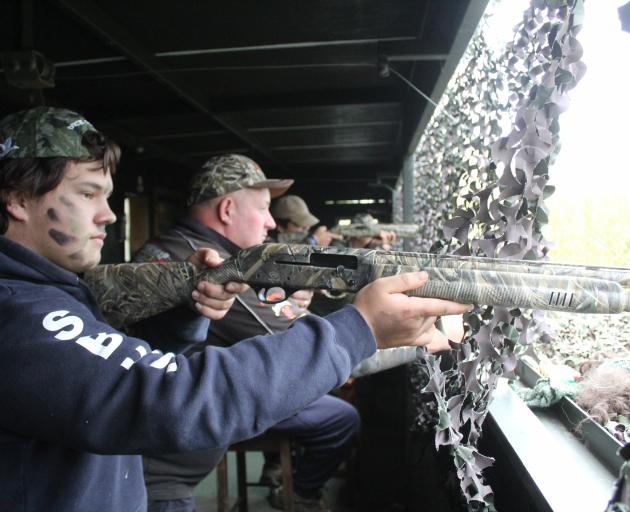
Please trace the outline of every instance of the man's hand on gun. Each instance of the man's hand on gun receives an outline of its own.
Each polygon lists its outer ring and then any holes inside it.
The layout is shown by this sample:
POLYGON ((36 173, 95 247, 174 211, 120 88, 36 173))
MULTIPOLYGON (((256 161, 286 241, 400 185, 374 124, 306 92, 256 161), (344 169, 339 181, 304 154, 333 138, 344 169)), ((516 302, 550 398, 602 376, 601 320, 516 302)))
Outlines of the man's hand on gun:
POLYGON ((396 234, 392 231, 380 230, 377 235, 370 235, 358 237, 351 237, 351 246, 354 247, 369 249, 379 249, 387 251, 391 250, 392 245, 396 239, 396 234))
POLYGON ((463 339, 465 333, 462 315, 447 315, 441 317, 442 330, 438 329, 434 326, 432 333, 431 339, 426 346, 427 350, 431 353, 433 353, 451 349, 449 341, 460 343, 463 339))
MULTIPOLYGON (((206 281, 202 281, 197 285, 196 290, 192 291, 192 296, 196 310, 202 315, 212 320, 219 320, 223 318, 231 307, 235 299, 235 296, 245 291, 248 287, 246 284, 231 282, 224 284, 213 284, 206 281)), ((187 261, 200 269, 208 267, 215 267, 219 265, 224 261, 215 250, 207 248, 201 248, 190 256, 187 261)))
POLYGON ((428 277, 424 271, 417 273, 407 273, 379 279, 369 284, 357 293, 354 304, 368 324, 375 338, 378 348, 390 348, 409 345, 434 347, 443 346, 445 336, 436 333, 435 322, 438 316, 459 315, 472 310, 474 306, 439 299, 412 297, 407 296, 403 292, 417 288, 427 283, 428 277))
MULTIPOLYGON (((471 306, 443 300, 412 297, 405 296, 403 292, 422 286, 427 280, 426 272, 404 274, 379 279, 365 287, 357 295, 354 304, 367 322, 375 337, 378 348, 387 348, 407 345, 426 346, 431 352, 449 349, 448 338, 434 326, 437 316, 454 319, 449 325, 461 324, 461 314, 470 310, 471 306), (452 317, 445 315, 457 315, 452 317)), ((248 286, 245 284, 230 282, 223 285, 201 281, 192 294, 195 307, 200 314, 212 320, 218 320, 223 318, 234 302, 236 295, 246 290, 248 286)), ((200 249, 187 260, 200 269, 219 266, 224 260, 213 249, 200 249)), ((302 307, 307 307, 313 292, 309 290, 301 290, 293 294, 292 299, 307 303, 302 307)), ((447 333, 453 341, 461 341, 461 335, 457 340, 457 329, 447 327, 447 333)))
POLYGON ((389 231, 381 230, 378 236, 373 239, 374 241, 369 244, 369 248, 379 248, 383 250, 391 250, 392 245, 396 239, 396 235, 393 231, 389 231))
POLYGON ((330 245, 333 240, 342 240, 344 236, 328 231, 327 226, 320 226, 316 229, 315 229, 311 236, 313 237, 316 242, 316 245, 325 246, 330 245))
POLYGON ((298 307, 305 309, 309 306, 312 300, 314 294, 314 290, 299 290, 290 296, 290 297, 295 303, 298 307))

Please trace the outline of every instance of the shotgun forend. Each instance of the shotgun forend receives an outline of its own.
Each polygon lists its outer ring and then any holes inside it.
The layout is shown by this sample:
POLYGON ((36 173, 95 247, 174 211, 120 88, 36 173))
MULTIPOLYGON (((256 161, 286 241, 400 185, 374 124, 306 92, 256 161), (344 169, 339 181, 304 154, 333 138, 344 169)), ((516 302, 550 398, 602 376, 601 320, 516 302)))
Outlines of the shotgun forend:
POLYGON ((419 227, 414 224, 383 224, 379 223, 367 224, 357 224, 337 225, 331 228, 331 232, 339 234, 345 237, 362 237, 366 236, 377 237, 383 231, 387 231, 394 232, 398 238, 413 238, 419 236, 419 227))
POLYGON ((217 267, 199 271, 189 263, 151 263, 102 265, 86 273, 85 280, 93 292, 106 318, 115 326, 126 325, 190 301, 191 292, 200 280, 218 283, 233 281, 247 283, 258 292, 259 299, 267 301, 271 296, 276 303, 299 289, 321 289, 339 292, 355 292, 376 279, 401 273, 425 270, 430 279, 423 287, 407 292, 412 296, 440 298, 458 302, 517 308, 564 311, 578 313, 618 313, 630 310, 630 268, 602 267, 418 253, 284 244, 261 244, 241 251, 217 267))

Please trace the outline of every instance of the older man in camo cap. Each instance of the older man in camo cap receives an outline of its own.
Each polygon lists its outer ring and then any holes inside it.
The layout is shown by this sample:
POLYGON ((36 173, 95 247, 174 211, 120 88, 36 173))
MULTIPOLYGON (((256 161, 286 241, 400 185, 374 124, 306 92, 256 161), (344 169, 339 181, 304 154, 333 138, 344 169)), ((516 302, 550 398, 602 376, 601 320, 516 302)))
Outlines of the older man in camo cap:
MULTIPOLYGON (((226 258, 243 249, 262 242, 275 223, 269 212, 269 198, 282 195, 293 180, 268 179, 254 161, 244 156, 230 154, 211 158, 192 179, 188 199, 188 214, 172 229, 146 244, 136 257, 138 261, 184 260, 195 250, 202 247, 210 247, 226 258)), ((312 403, 304 410, 274 426, 272 430, 293 440, 298 447, 294 461, 294 488, 296 495, 295 510, 319 512, 330 510, 320 500, 323 486, 347 455, 351 440, 359 425, 358 414, 350 404, 331 396, 325 396, 312 403)), ((262 303, 252 289, 240 294, 224 320, 210 323, 206 344, 229 346, 252 336, 285 331, 295 319, 305 314, 313 293, 305 291, 299 292, 283 303, 271 305, 262 303)), ((195 453, 145 458, 145 470, 150 512, 160 512, 185 500, 192 500, 194 486, 206 477, 216 464, 220 453, 214 452, 195 453)), ((279 461, 267 454, 261 482, 271 486, 270 504, 282 508, 282 493, 278 490, 280 470, 279 461)), ((182 351, 182 347, 163 344, 164 330, 155 324, 149 327, 153 331, 141 333, 163 351, 182 351)))
POLYGON ((271 198, 283 194, 294 181, 289 179, 268 179, 256 162, 246 156, 235 154, 227 154, 213 157, 204 164, 199 172, 192 177, 188 192, 188 211, 186 216, 179 221, 175 229, 160 235, 161 244, 149 242, 139 252, 135 258, 142 261, 171 260, 184 261, 191 252, 190 247, 204 247, 208 245, 208 239, 223 243, 227 240, 231 241, 230 250, 234 246, 234 251, 264 242, 267 236, 268 231, 274 228, 275 224, 268 210, 271 198), (161 250, 162 245, 168 245, 169 251, 161 250), (178 243, 185 239, 187 244, 178 243))
POLYGON ((207 200, 222 196, 235 191, 248 188, 261 189, 269 188, 271 199, 280 196, 293 184, 293 180, 267 179, 260 167, 256 162, 246 156, 235 154, 227 154, 211 158, 203 165, 202 171, 194 176, 190 188, 188 202, 189 207, 207 200))

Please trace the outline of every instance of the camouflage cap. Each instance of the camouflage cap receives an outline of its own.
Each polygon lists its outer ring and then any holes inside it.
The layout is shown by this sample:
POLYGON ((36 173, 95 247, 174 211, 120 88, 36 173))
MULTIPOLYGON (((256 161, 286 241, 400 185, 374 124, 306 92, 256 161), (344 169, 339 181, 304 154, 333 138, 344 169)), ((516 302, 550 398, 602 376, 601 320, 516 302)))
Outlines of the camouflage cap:
POLYGON ((96 131, 92 124, 76 113, 66 109, 50 107, 37 107, 32 109, 11 114, 0 121, 0 158, 33 158, 66 157, 80 159, 89 159, 93 157, 82 143, 82 136, 89 131, 96 131))
POLYGON ((367 213, 358 213, 360 214, 355 214, 352 219, 352 223, 355 224, 371 225, 376 223, 378 222, 376 218, 374 218, 371 214, 367 213))
POLYGON ((272 216, 276 219, 287 220, 301 227, 310 228, 319 222, 318 218, 311 214, 304 200, 298 196, 294 195, 288 195, 280 198, 272 205, 271 210, 272 216))
POLYGON ((188 201, 189 206, 245 188, 268 188, 272 198, 280 196, 293 184, 293 180, 287 179, 267 179, 258 164, 246 156, 235 154, 227 154, 213 157, 204 164, 201 171, 194 176, 190 185, 188 201))

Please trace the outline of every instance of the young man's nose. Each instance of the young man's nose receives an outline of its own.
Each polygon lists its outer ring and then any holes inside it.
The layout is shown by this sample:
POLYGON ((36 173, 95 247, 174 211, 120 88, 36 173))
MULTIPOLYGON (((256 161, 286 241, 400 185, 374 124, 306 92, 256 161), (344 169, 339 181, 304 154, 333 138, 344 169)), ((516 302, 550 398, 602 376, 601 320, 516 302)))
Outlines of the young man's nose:
POLYGON ((96 221, 97 224, 101 224, 108 225, 112 224, 116 222, 117 218, 108 203, 106 203, 99 212, 96 221))

